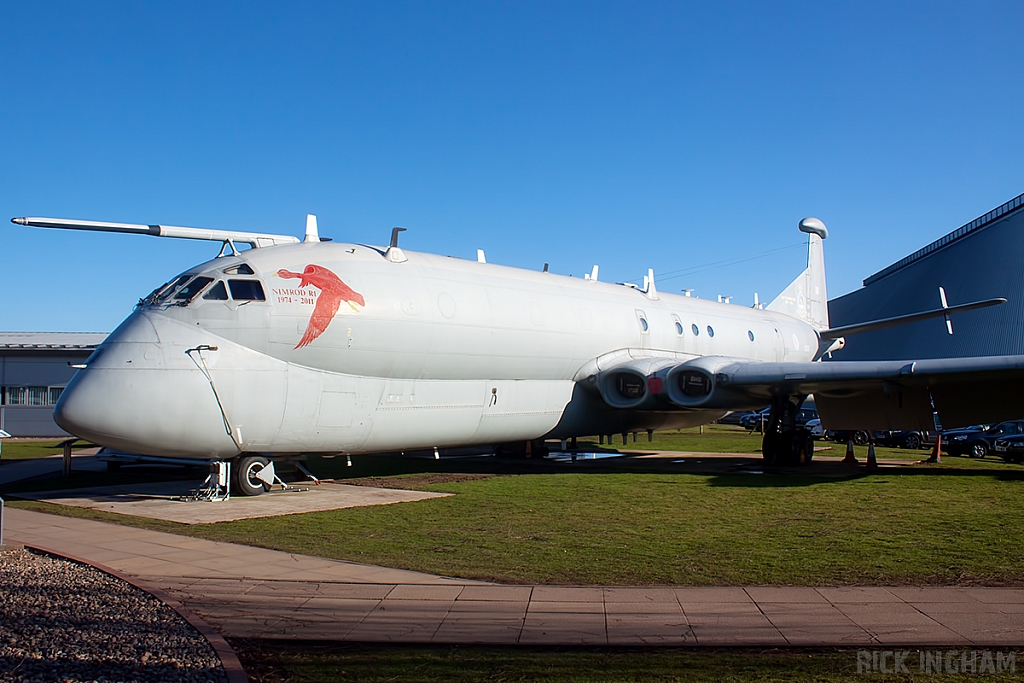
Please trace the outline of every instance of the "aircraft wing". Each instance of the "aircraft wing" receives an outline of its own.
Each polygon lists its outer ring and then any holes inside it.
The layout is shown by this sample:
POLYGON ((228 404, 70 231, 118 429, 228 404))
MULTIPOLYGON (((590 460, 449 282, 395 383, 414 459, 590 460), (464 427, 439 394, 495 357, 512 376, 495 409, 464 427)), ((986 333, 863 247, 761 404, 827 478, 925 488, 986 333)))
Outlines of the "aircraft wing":
POLYGON ((738 359, 719 359, 719 363, 708 363, 704 358, 674 367, 668 374, 679 375, 673 386, 672 377, 666 377, 665 388, 678 390, 684 377, 694 384, 700 378, 687 374, 686 367, 693 364, 705 367, 692 369, 708 376, 703 385, 690 393, 698 393, 708 387, 705 405, 710 409, 716 403, 739 403, 759 399, 765 405, 775 395, 813 395, 823 425, 831 429, 934 429, 932 403, 944 428, 1024 417, 1024 393, 1020 390, 1024 377, 1024 355, 906 361, 786 362, 756 362, 738 359))
POLYGON ((901 361, 765 362, 731 357, 705 356, 681 363, 676 359, 660 358, 634 359, 614 364, 586 377, 611 407, 644 410, 736 410, 765 407, 777 396, 802 397, 812 394, 823 425, 831 429, 934 429, 933 404, 943 426, 949 428, 1024 417, 1024 355, 901 361))

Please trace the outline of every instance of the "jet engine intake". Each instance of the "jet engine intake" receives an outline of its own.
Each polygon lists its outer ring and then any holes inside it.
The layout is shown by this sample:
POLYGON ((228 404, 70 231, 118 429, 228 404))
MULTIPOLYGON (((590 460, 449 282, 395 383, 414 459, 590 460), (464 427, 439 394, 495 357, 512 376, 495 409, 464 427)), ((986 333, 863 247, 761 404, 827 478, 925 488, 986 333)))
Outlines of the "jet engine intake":
POLYGON ((664 379, 665 392, 669 400, 677 406, 694 409, 709 409, 738 410, 762 403, 743 392, 733 392, 728 389, 728 369, 736 363, 737 359, 722 357, 702 357, 697 359, 662 370, 658 375, 664 379))
POLYGON ((600 372, 594 378, 603 399, 611 407, 625 409, 652 409, 660 404, 666 405, 660 397, 663 391, 663 380, 655 374, 661 369, 671 365, 671 361, 664 359, 636 359, 600 372))

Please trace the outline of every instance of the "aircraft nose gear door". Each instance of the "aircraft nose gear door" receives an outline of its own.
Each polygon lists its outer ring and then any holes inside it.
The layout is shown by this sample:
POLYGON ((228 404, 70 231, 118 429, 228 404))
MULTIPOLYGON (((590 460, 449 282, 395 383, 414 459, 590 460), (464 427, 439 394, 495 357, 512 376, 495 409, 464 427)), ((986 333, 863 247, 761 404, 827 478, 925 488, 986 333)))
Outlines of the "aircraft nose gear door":
POLYGON ((813 440, 808 429, 796 427, 796 417, 805 397, 796 402, 791 401, 788 397, 775 397, 772 402, 762 444, 763 458, 768 464, 778 466, 788 466, 809 464, 813 456, 813 440))

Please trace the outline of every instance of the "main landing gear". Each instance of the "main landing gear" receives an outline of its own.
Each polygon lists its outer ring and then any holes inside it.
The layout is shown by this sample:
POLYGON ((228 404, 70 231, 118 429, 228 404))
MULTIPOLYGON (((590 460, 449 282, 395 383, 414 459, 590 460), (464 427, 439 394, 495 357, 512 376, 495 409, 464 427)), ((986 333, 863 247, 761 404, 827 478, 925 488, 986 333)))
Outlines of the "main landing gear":
POLYGON ((813 455, 813 440, 808 429, 796 427, 796 417, 805 397, 796 402, 792 401, 787 397, 775 397, 772 402, 762 442, 762 452, 764 460, 770 465, 779 466, 805 465, 811 462, 813 455))

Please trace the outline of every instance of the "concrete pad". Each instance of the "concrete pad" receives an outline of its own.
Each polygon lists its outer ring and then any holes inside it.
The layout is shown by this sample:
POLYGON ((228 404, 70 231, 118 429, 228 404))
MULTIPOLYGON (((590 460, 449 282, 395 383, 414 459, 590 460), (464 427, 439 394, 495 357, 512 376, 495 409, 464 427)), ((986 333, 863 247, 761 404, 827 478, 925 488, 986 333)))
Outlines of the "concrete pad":
POLYGON ((598 587, 539 586, 535 586, 531 597, 535 601, 585 602, 604 604, 604 592, 602 588, 598 587))
POLYGON ((1024 605, 1024 589, 1018 588, 986 587, 971 587, 969 588, 963 588, 964 592, 972 598, 983 603, 1008 604, 1015 604, 1024 605))
POLYGON ((681 604, 710 603, 748 603, 753 604, 751 597, 742 587, 687 587, 685 588, 674 588, 677 598, 681 604))
POLYGON ((309 485, 307 490, 299 492, 277 491, 254 497, 233 497, 228 501, 212 502, 202 501, 186 502, 175 499, 198 487, 202 483, 173 481, 157 483, 51 491, 21 494, 22 497, 57 504, 189 524, 201 524, 366 506, 416 501, 453 495, 449 493, 423 492, 325 483, 320 486, 309 485))
POLYGON ((570 645, 599 645, 608 644, 604 614, 568 614, 532 613, 527 615, 519 640, 520 644, 535 644, 550 645, 554 643, 570 645))
POLYGON ((828 602, 816 589, 808 587, 787 587, 758 586, 745 588, 751 599, 759 604, 776 602, 791 603, 812 603, 827 604, 828 602))
POLYGON ((450 616, 475 613, 500 617, 510 617, 524 618, 529 604, 525 601, 521 602, 497 601, 456 601, 449 612, 450 616))
POLYGON ((512 586, 488 585, 486 586, 465 586, 459 596, 458 601, 470 600, 475 601, 526 601, 530 599, 533 588, 532 586, 512 586))
POLYGON ((732 646, 764 645, 784 646, 789 644, 782 634, 764 616, 726 616, 703 615, 698 619, 688 616, 688 620, 694 636, 699 645, 732 646))
POLYGON ((878 587, 834 587, 832 588, 816 588, 817 592, 832 604, 845 603, 897 603, 903 601, 886 588, 878 587))
POLYGON ((969 644, 969 640, 909 605, 889 604, 840 604, 835 606, 856 624, 872 634, 876 643, 883 645, 903 646, 940 644, 957 645, 969 644))
POLYGON ((461 586, 406 585, 405 585, 398 585, 387 596, 389 603, 398 600, 419 600, 442 601, 453 601, 457 599, 462 590, 461 586))
POLYGON ((893 587, 888 589, 891 593, 907 603, 951 602, 961 602, 974 603, 978 602, 969 589, 942 587, 893 587))
POLYGON ((750 602, 745 603, 685 603, 681 605, 684 614, 691 616, 704 615, 743 616, 763 616, 760 608, 756 603, 750 602))
POLYGON ((548 613, 553 614, 557 613, 576 614, 604 614, 604 603, 573 602, 559 601, 547 601, 531 600, 529 603, 529 613, 548 613))
POLYGON ((632 603, 636 604, 649 603, 678 603, 674 590, 670 588, 658 588, 610 587, 604 589, 604 602, 609 603, 632 603))
POLYGON ((612 615, 632 614, 637 615, 682 615, 683 611, 679 603, 673 600, 672 602, 646 602, 638 603, 616 602, 610 602, 605 604, 605 614, 612 615))
POLYGON ((490 617, 485 614, 469 612, 448 615, 431 638, 431 642, 438 643, 465 644, 517 644, 524 621, 523 617, 498 616, 490 617))

